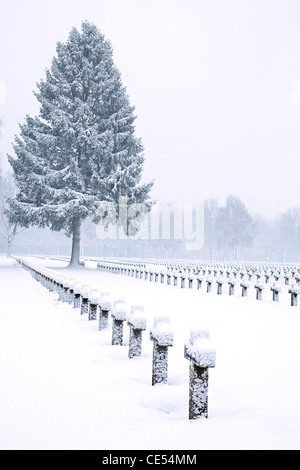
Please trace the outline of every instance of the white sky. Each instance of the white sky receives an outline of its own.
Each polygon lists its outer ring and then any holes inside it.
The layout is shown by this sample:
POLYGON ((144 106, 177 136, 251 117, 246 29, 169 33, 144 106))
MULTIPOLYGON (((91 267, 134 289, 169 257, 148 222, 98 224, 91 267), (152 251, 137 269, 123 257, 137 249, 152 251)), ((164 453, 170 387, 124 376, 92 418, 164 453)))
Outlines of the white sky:
POLYGON ((0 149, 2 161, 11 148, 10 144, 26 114, 38 114, 38 105, 33 93, 46 68, 50 68, 58 40, 64 42, 73 26, 80 28, 82 20, 87 19, 94 22, 113 44, 115 62, 122 74, 132 105, 136 106, 137 122, 137 135, 143 139, 146 158, 144 180, 156 179, 153 197, 166 201, 196 203, 215 196, 221 203, 229 193, 241 197, 251 212, 272 216, 292 206, 300 206, 299 163, 300 148, 300 0, 50 0, 0 0, 0 116, 5 116, 6 125, 2 130, 0 149), (6 91, 3 103, 3 87, 6 91))

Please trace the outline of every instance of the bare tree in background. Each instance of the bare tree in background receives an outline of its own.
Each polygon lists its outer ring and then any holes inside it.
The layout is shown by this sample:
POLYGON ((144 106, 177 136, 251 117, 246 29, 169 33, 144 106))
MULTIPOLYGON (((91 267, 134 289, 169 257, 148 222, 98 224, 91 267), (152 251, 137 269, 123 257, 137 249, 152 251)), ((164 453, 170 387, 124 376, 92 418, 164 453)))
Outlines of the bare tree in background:
POLYGON ((300 207, 289 208, 285 213, 280 214, 276 221, 276 227, 280 242, 281 256, 281 261, 285 262, 288 260, 297 262, 299 261, 300 245, 300 207))
POLYGON ((252 229, 253 231, 252 219, 244 203, 237 197, 229 195, 226 200, 226 205, 223 209, 224 213, 224 221, 223 232, 225 235, 228 246, 233 249, 234 256, 235 260, 239 262, 241 257, 241 248, 252 244, 252 229))
POLYGON ((15 195, 15 187, 12 175, 8 173, 3 173, 0 167, 0 234, 1 238, 5 240, 7 247, 7 257, 11 257, 11 252, 12 242, 19 232, 18 229, 18 224, 9 222, 9 215, 10 209, 6 201, 6 198, 13 198, 15 195))

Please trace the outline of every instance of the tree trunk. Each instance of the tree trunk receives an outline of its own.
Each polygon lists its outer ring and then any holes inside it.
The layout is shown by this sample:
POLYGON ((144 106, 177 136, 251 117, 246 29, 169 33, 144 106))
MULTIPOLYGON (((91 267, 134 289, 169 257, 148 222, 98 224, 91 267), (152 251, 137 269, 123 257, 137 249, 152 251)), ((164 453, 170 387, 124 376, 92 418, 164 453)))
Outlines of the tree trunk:
POLYGON ((11 244, 12 244, 11 240, 8 240, 7 245, 7 258, 11 258, 11 244))
POLYGON ((70 264, 70 265, 75 266, 79 266, 80 256, 80 248, 81 228, 81 223, 80 218, 74 218, 73 223, 73 231, 72 252, 70 264))

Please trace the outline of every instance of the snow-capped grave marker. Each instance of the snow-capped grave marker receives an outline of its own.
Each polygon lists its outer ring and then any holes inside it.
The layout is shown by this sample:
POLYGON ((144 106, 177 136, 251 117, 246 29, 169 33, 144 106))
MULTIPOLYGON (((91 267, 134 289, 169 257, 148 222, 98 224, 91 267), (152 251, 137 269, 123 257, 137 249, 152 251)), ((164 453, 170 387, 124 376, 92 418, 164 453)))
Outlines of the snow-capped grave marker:
POLYGON ((193 283, 195 276, 191 273, 192 274, 189 274, 188 280, 189 282, 188 281, 189 287, 189 289, 193 289, 193 283))
POLYGON ((206 280, 207 286, 207 293, 210 293, 211 291, 213 280, 213 278, 212 277, 208 277, 206 280))
POLYGON ((74 289, 74 300, 73 307, 74 309, 78 308, 79 309, 81 305, 81 297, 82 283, 78 282, 75 282, 74 289))
POLYGON ((47 289, 50 291, 48 292, 53 292, 54 290, 54 286, 53 279, 50 274, 49 274, 46 279, 47 279, 47 289))
POLYGON ((208 396, 209 368, 214 368, 216 363, 216 352, 210 341, 210 333, 204 329, 202 330, 196 330, 191 332, 190 341, 185 344, 184 355, 190 362, 190 373, 189 396, 189 419, 192 420, 202 418, 208 418, 208 396))
POLYGON ((268 284, 270 280, 271 275, 270 271, 266 271, 268 272, 265 272, 265 283, 268 284))
POLYGON ((38 279, 41 284, 46 288, 46 278, 45 271, 46 270, 43 269, 39 270, 38 275, 39 276, 38 279))
POLYGON ((236 279, 231 279, 228 281, 229 289, 229 296, 233 296, 234 295, 234 291, 236 283, 237 282, 236 279))
POLYGON ((69 301, 69 285, 70 279, 67 277, 65 277, 62 282, 63 286, 62 301, 68 303, 69 301))
POLYGON ((64 278, 63 284, 64 286, 64 292, 63 301, 70 304, 71 302, 71 289, 72 279, 68 278, 64 278))
POLYGON ((59 295, 58 301, 63 301, 64 293, 64 289, 63 282, 64 276, 60 275, 59 275, 57 279, 58 288, 57 291, 59 295))
POLYGON ((53 292, 56 293, 58 292, 58 285, 57 276, 55 272, 52 277, 52 280, 53 292))
POLYGON ((202 287, 203 280, 203 278, 204 280, 203 275, 198 275, 197 278, 197 290, 200 290, 202 287))
POLYGON ((44 276, 45 281, 45 285, 46 289, 49 289, 47 290, 52 291, 52 281, 51 274, 47 271, 45 271, 44 276))
POLYGON ((291 306, 297 306, 298 304, 298 296, 300 293, 300 288, 296 286, 291 286, 291 287, 288 291, 291 295, 291 306))
POLYGON ((170 326, 170 321, 168 317, 157 317, 153 326, 150 331, 150 338, 153 342, 153 352, 152 375, 152 386, 162 383, 166 385, 168 376, 168 348, 173 346, 174 340, 174 335, 172 330, 170 326))
POLYGON ((183 272, 181 275, 181 288, 183 289, 185 288, 186 276, 183 272))
POLYGON ((127 315, 127 311, 126 306, 124 300, 119 299, 114 302, 114 306, 112 310, 111 315, 113 320, 112 333, 112 345, 116 345, 121 346, 123 345, 123 325, 126 320, 127 315))
POLYGON ((224 278, 218 278, 217 281, 217 293, 218 295, 222 295, 222 287, 224 283, 224 278))
POLYGON ((278 302, 279 300, 279 292, 281 292, 281 288, 275 281, 273 285, 270 289, 273 293, 273 300, 274 302, 278 302))
POLYGON ((259 283, 256 283, 254 287, 255 287, 256 291, 256 299, 260 301, 262 300, 262 292, 265 287, 265 285, 261 282, 257 282, 259 283))
POLYGON ((247 281, 243 281, 245 282, 240 283, 240 285, 242 288, 242 297, 247 297, 248 289, 250 285, 251 284, 247 281))
POLYGON ((45 270, 44 275, 44 284, 45 288, 49 290, 51 292, 53 291, 52 284, 52 280, 49 272, 45 270))
POLYGON ((279 273, 278 271, 274 273, 274 278, 275 282, 279 282, 280 276, 280 271, 279 273))
POLYGON ((87 285, 83 285, 81 291, 81 315, 83 315, 88 314, 89 308, 89 299, 90 287, 87 285))
POLYGON ((107 328, 108 328, 109 320, 109 313, 111 310, 111 301, 109 293, 103 293, 100 295, 99 308, 100 306, 99 317, 99 331, 103 330, 107 328))
POLYGON ((100 294, 98 289, 93 289, 90 291, 89 298, 89 310, 88 317, 89 321, 96 321, 97 319, 97 311, 99 303, 100 294))
POLYGON ((74 304, 74 295, 75 281, 74 279, 70 279, 69 286, 69 297, 68 302, 70 305, 74 304))
POLYGON ((147 321, 144 312, 143 306, 132 306, 132 308, 129 317, 128 315, 127 323, 130 328, 129 347, 129 358, 137 357, 141 355, 142 347, 142 332, 146 330, 147 321))
POLYGON ((230 268, 229 267, 226 271, 226 278, 229 279, 230 279, 231 273, 232 272, 230 268))

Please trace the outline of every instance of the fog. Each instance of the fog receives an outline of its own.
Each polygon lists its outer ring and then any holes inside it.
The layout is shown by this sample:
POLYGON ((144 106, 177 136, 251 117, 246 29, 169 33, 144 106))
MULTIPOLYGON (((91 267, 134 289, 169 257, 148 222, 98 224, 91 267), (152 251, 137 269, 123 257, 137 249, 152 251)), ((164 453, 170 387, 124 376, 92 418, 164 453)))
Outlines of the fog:
POLYGON ((116 0, 54 0, 47 2, 36 0, 0 0, 0 116, 5 120, 0 147, 2 166, 7 168, 6 153, 11 153, 11 143, 25 114, 38 114, 38 105, 33 93, 39 80, 44 77, 45 69, 50 68, 57 42, 66 40, 73 25, 79 28, 83 19, 94 22, 113 44, 115 64, 120 70, 132 104, 136 107, 136 133, 144 142, 146 159, 144 171, 144 181, 156 179, 152 196, 162 201, 194 203, 213 197, 223 203, 229 193, 241 198, 252 214, 260 213, 270 218, 300 203, 299 173, 300 123, 300 5, 298 0, 116 0))

